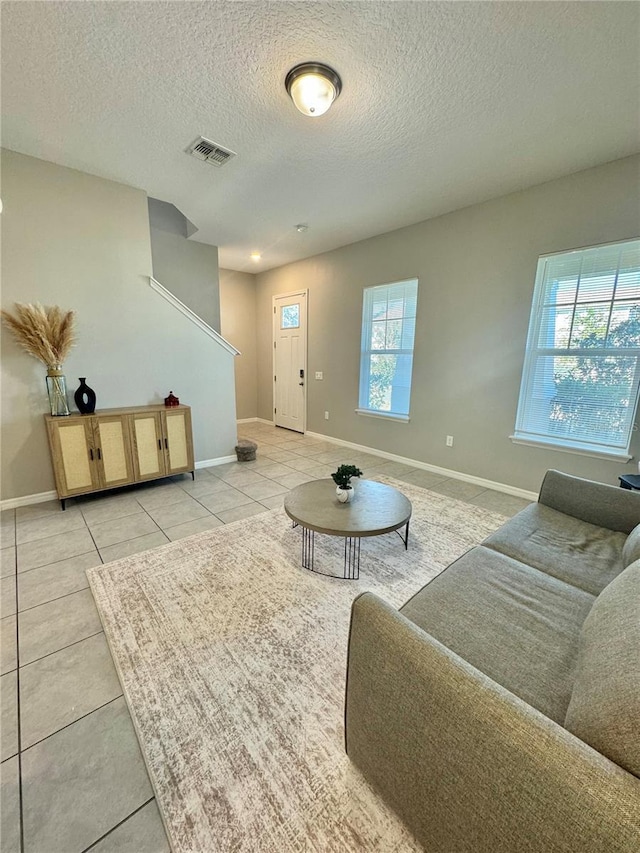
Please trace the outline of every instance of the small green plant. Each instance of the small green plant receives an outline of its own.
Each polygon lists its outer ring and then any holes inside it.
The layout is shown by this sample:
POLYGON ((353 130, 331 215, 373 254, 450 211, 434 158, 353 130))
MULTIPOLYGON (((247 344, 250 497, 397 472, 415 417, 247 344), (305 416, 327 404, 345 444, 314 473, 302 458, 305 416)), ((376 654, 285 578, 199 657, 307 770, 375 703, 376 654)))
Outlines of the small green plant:
POLYGON ((357 466, 351 465, 340 465, 336 472, 332 473, 332 478, 338 487, 342 489, 351 489, 352 487, 350 483, 352 477, 360 477, 363 473, 357 466))

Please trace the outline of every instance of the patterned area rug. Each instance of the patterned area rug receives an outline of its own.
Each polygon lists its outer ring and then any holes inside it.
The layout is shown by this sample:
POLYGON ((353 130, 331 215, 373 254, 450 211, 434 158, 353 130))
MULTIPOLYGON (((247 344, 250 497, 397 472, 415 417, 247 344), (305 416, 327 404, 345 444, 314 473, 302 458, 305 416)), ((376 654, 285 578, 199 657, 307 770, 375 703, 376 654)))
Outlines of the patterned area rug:
MULTIPOLYGON (((174 853, 345 853, 349 851, 417 851, 421 848, 350 763, 343 748, 343 707, 346 654, 351 601, 361 592, 370 589, 398 607, 453 560, 502 524, 503 516, 388 478, 379 478, 401 490, 414 504, 408 552, 396 533, 362 540, 360 581, 350 581, 313 574, 300 567, 301 533, 279 509, 87 571, 157 797, 174 853)), ((316 535, 316 569, 342 571, 343 540, 316 535)))

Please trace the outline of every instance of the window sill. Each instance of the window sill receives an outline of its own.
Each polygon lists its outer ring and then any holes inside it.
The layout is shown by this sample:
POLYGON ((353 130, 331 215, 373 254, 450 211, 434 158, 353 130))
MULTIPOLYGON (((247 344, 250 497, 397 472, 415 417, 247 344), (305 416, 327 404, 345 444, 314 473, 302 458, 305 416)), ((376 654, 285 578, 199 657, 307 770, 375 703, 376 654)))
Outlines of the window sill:
POLYGON ((366 409, 357 408, 355 411, 358 415, 376 418, 403 423, 408 423, 410 419, 408 415, 405 415, 390 413, 379 412, 366 409))
POLYGON ((616 461, 621 463, 630 461, 633 457, 624 451, 606 450, 599 451, 591 448, 576 446, 572 447, 558 444, 550 440, 538 439, 536 440, 515 435, 511 435, 510 439, 515 444, 525 445, 550 450, 565 452, 585 456, 616 461))

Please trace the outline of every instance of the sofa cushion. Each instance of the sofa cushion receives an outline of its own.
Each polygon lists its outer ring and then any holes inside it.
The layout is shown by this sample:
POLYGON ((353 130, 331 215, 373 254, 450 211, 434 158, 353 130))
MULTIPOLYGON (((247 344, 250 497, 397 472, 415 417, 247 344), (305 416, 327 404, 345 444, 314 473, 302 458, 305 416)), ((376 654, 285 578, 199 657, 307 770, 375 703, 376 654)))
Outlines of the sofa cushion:
POLYGON ((640 607, 640 560, 631 565, 609 584, 597 599, 582 628, 574 686, 565 721, 565 727, 592 747, 640 778, 640 607))
POLYGON ((623 565, 626 567, 640 558, 640 523, 632 531, 629 535, 623 547, 622 556, 623 565))
POLYGON ((540 491, 538 501, 546 506, 594 525, 621 532, 627 536, 640 521, 640 494, 637 492, 569 475, 556 470, 547 470, 540 491))
POLYGON ((595 596, 623 569, 622 552, 627 538, 626 534, 596 526, 537 503, 525 508, 484 541, 483 545, 534 567, 556 578, 579 588, 595 596))
POLYGON ((481 546, 473 549, 447 568, 400 609, 403 615, 495 681, 562 725, 571 695, 580 629, 594 601, 594 596, 490 549, 481 546))

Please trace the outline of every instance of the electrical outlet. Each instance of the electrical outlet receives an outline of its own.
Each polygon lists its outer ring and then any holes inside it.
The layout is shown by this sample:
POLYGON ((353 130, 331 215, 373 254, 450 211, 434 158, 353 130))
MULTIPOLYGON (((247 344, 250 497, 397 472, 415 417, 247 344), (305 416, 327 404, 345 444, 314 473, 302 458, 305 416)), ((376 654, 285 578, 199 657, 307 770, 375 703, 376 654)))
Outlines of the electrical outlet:
POLYGON ((323 372, 321 371, 316 371, 315 374, 315 379, 318 380, 323 380, 323 372))
POLYGON ((325 411, 324 416, 325 420, 329 420, 329 412, 327 411, 325 411))
POLYGON ((449 447, 453 447, 454 441, 454 439, 452 435, 447 435, 446 438, 446 446, 449 447))

